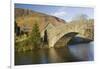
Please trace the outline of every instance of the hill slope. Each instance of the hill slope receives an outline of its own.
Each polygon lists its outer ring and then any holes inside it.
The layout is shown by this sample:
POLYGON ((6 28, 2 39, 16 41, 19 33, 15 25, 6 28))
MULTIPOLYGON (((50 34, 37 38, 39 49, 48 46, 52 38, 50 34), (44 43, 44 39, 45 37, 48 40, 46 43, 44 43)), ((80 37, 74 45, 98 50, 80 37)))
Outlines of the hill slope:
POLYGON ((17 24, 21 29, 21 30, 26 29, 31 31, 32 27, 33 27, 34 23, 38 23, 39 27, 39 30, 42 31, 48 23, 50 23, 54 26, 58 26, 66 23, 65 21, 59 18, 49 15, 42 13, 34 11, 28 9, 16 8, 15 9, 15 20, 17 24))

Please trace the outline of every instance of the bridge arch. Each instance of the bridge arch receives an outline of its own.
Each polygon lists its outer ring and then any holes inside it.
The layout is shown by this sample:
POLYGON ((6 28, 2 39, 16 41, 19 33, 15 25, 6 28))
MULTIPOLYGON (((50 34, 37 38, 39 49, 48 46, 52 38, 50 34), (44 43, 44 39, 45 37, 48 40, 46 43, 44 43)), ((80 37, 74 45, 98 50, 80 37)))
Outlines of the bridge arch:
POLYGON ((69 41, 78 34, 80 33, 77 32, 71 32, 67 33, 60 38, 55 42, 54 47, 56 47, 57 48, 66 46, 69 41))

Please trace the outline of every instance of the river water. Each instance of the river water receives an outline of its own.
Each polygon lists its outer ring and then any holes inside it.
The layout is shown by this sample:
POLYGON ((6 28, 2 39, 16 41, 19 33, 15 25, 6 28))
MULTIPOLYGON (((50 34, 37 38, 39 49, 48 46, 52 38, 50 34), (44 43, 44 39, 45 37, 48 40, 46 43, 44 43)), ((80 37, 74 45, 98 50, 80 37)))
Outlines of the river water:
POLYGON ((60 63, 67 62, 65 63, 69 62, 73 62, 84 61, 93 61, 94 59, 94 42, 90 42, 88 43, 82 43, 84 44, 80 43, 82 44, 69 45, 68 47, 60 48, 56 48, 44 49, 40 49, 32 51, 30 51, 19 53, 15 53, 15 65, 23 65, 36 64, 40 64, 55 63, 60 63))

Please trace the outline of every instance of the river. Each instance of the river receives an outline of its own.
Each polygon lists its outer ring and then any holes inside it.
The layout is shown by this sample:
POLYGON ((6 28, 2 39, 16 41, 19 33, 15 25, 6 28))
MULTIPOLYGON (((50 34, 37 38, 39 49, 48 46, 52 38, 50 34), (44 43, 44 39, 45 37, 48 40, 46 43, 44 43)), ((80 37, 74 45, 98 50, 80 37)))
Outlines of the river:
POLYGON ((40 64, 55 63, 60 63, 67 62, 65 63, 69 62, 73 62, 84 61, 93 61, 94 59, 94 42, 92 41, 93 42, 85 43, 78 44, 72 45, 67 46, 69 47, 60 48, 56 48, 44 49, 40 49, 32 51, 30 51, 19 53, 15 53, 15 65, 23 65, 36 64, 40 64))

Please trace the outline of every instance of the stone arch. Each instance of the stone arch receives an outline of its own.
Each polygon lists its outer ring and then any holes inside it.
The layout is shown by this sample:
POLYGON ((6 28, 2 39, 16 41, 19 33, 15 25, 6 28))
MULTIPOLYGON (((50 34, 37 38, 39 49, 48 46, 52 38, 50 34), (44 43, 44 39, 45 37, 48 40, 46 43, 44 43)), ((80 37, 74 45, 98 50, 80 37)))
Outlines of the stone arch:
POLYGON ((64 35, 55 42, 54 47, 56 47, 57 48, 66 46, 69 41, 79 33, 77 32, 70 32, 64 35))

